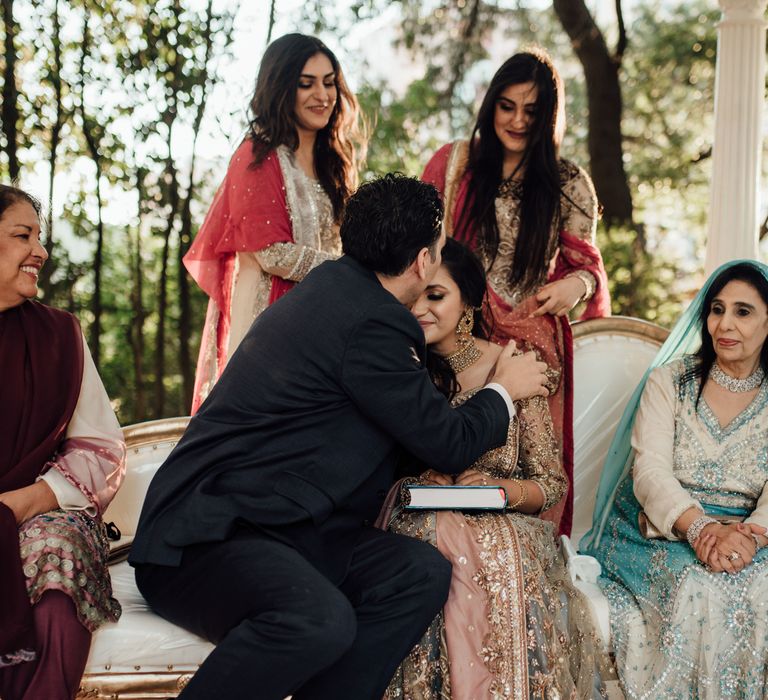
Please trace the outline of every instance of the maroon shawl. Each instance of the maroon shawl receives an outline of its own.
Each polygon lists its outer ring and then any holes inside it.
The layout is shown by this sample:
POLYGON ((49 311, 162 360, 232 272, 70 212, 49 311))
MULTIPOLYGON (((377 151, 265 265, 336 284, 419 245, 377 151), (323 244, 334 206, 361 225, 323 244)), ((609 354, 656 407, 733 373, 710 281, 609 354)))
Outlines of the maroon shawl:
MULTIPOLYGON (((76 319, 71 314, 50 308, 32 300, 0 313, 0 494, 33 484, 64 438, 79 397, 83 371, 83 349, 81 333, 76 319)), ((12 510, 0 503, 0 665, 23 659, 34 646, 30 603, 21 566, 18 530, 12 510)))

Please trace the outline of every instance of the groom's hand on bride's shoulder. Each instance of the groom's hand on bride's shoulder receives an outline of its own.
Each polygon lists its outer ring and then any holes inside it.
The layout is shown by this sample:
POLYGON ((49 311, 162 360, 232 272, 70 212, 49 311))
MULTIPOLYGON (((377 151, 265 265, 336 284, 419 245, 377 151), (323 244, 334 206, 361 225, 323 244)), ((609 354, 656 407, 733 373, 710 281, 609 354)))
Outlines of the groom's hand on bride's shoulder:
POLYGON ((521 354, 516 354, 516 348, 512 342, 500 353, 491 381, 503 385, 512 400, 526 399, 535 396, 547 396, 549 392, 545 386, 547 379, 545 373, 547 367, 546 363, 537 360, 535 353, 531 351, 521 354))

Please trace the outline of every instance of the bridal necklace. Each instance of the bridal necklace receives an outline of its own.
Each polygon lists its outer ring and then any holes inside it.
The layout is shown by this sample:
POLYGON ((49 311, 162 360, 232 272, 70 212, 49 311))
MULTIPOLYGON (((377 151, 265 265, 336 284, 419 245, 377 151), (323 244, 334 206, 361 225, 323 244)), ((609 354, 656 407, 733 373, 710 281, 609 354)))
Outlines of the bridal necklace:
POLYGON ((709 376, 715 383, 733 393, 741 393, 751 391, 757 388, 762 384, 764 377, 764 372, 761 366, 758 366, 754 372, 747 377, 742 379, 735 378, 725 373, 716 362, 712 365, 709 376))
POLYGON ((474 340, 470 334, 468 338, 461 338, 456 342, 460 348, 444 357, 456 375, 478 361, 482 355, 474 340))

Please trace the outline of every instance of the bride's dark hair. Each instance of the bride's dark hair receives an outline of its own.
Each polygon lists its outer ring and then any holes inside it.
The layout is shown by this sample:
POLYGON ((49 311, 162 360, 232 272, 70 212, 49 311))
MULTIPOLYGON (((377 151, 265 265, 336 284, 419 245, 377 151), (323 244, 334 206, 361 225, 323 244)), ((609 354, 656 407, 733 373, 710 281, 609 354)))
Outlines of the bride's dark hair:
MULTIPOLYGON (((491 330, 483 313, 483 307, 486 296, 486 276, 482 264, 476 255, 465 246, 453 239, 448 238, 442 251, 441 267, 445 268, 458 287, 464 304, 473 308, 474 325, 472 331, 472 336, 488 340, 491 330)), ((427 346, 426 366, 432 380, 440 392, 450 400, 461 390, 453 370, 446 360, 427 346)))
POLYGON ((367 140, 360 126, 360 113, 357 99, 348 86, 337 58, 323 42, 315 37, 292 32, 279 38, 267 47, 261 62, 254 93, 250 103, 249 136, 251 140, 254 159, 253 166, 258 166, 272 149, 284 144, 294 151, 299 144, 295 113, 296 97, 301 72, 308 59, 319 53, 325 55, 333 66, 337 98, 327 125, 317 133, 314 150, 316 168, 319 180, 332 203, 335 221, 340 221, 345 202, 357 186, 358 164, 363 157, 367 140))

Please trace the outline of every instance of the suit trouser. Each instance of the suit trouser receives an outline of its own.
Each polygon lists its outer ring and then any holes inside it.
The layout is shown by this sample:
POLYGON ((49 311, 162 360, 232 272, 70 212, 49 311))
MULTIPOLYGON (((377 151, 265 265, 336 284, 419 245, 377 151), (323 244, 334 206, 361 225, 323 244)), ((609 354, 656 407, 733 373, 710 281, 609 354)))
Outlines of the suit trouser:
POLYGON ((414 646, 448 597, 451 566, 433 546, 415 539, 366 528, 354 548, 349 571, 341 584, 335 585, 292 547, 260 533, 242 530, 232 540, 187 548, 179 568, 142 564, 136 570, 137 585, 153 609, 164 618, 217 644, 180 696, 185 700, 208 700, 215 697, 280 700, 293 693, 294 700, 379 700, 399 663, 414 646))

